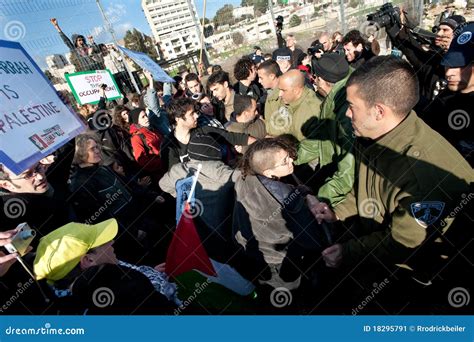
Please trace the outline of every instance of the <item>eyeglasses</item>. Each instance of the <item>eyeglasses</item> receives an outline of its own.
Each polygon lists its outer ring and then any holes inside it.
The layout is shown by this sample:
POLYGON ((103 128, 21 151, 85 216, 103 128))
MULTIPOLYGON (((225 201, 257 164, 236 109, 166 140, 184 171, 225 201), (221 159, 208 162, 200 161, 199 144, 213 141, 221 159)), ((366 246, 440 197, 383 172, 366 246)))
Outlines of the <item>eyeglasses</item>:
POLYGON ((41 174, 45 172, 45 167, 43 164, 39 163, 33 168, 29 169, 27 173, 26 173, 22 176, 14 178, 10 178, 10 180, 20 180, 22 179, 29 180, 33 178, 38 174, 41 174))

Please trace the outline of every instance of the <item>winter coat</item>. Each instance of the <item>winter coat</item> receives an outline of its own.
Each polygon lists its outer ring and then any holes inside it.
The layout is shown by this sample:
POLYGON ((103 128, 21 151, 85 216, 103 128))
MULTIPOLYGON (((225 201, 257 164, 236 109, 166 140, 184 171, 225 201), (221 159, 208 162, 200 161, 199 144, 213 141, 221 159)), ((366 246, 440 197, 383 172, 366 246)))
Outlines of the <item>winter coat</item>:
POLYGON ((160 156, 161 146, 164 139, 161 134, 145 127, 142 127, 136 124, 132 124, 130 127, 130 132, 132 135, 131 140, 135 159, 141 168, 147 172, 152 174, 161 173, 162 171, 162 161, 160 156))
POLYGON ((333 205, 338 203, 344 199, 347 193, 351 191, 354 181, 354 166, 355 162, 354 157, 351 151, 353 143, 353 131, 350 119, 345 114, 349 105, 346 100, 346 90, 345 85, 350 75, 350 72, 346 77, 335 84, 321 105, 321 110, 318 119, 313 121, 305 130, 310 132, 310 135, 300 143, 298 151, 298 158, 294 165, 306 164, 312 162, 317 163, 320 168, 325 167, 334 169, 325 182, 323 186, 318 189, 318 197, 333 205))
MULTIPOLYGON (((233 234, 238 244, 242 246, 249 262, 246 267, 253 270, 261 283, 276 287, 283 286, 290 290, 297 288, 300 284, 304 258, 319 253, 326 243, 321 229, 305 203, 305 194, 303 190, 284 183, 261 176, 249 175, 244 180, 241 176, 237 177, 235 189, 236 193, 236 200, 233 217, 233 234)), ((247 273, 242 269, 243 274, 247 273)))

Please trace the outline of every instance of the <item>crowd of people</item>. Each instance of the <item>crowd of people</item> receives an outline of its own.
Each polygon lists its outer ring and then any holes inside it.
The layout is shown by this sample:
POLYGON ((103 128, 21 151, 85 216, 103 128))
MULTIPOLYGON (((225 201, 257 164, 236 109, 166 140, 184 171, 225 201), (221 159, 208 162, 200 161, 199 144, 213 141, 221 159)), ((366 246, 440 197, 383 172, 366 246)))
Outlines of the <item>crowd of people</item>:
MULTIPOLYGON (((266 54, 257 46, 252 54, 243 56, 233 65, 232 76, 219 65, 209 66, 207 82, 203 82, 203 69, 196 73, 182 67, 173 84, 154 81, 152 73, 144 71, 147 81, 141 94, 127 94, 122 103, 107 100, 104 89, 98 105, 83 105, 78 112, 88 129, 54 153, 18 175, 0 163, 0 198, 3 208, 0 224, 0 247, 11 243, 19 223, 26 222, 37 232, 20 264, 15 253, 0 251, 0 304, 2 313, 66 314, 140 314, 207 313, 259 314, 263 313, 322 314, 386 313, 463 313, 449 305, 448 292, 457 285, 472 290, 468 274, 472 272, 472 222, 467 215, 472 207, 473 155, 472 105, 474 97, 474 24, 457 15, 442 20, 433 46, 426 46, 415 40, 407 26, 388 33, 393 46, 401 50, 405 57, 381 56, 378 42, 353 29, 345 34, 324 32, 304 53, 293 35, 285 36, 286 45, 266 54), (218 275, 193 269, 176 276, 169 276, 166 261, 176 224, 177 182, 198 172, 193 219, 199 238, 218 275), (97 305, 96 290, 107 288, 114 294, 110 305, 97 305), (20 214, 11 215, 11 203, 20 204, 20 214), (284 306, 278 302, 279 294, 290 296, 284 306), (460 126, 453 116, 463 114, 464 124, 460 126), (18 295, 18 284, 31 284, 18 295), (35 285, 23 266, 33 270, 35 285)), ((95 59, 99 48, 92 39, 76 34, 69 40, 54 19, 50 20, 70 50, 77 70, 104 69, 104 59, 95 59)))

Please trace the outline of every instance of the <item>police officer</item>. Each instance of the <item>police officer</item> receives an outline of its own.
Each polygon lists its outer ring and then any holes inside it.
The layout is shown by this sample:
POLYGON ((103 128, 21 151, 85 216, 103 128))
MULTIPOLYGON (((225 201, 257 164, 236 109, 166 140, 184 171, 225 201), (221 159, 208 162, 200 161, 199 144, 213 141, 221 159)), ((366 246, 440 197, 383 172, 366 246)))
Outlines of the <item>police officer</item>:
POLYGON ((473 122, 474 84, 474 24, 472 22, 463 27, 454 38, 447 53, 445 54, 441 63, 445 69, 445 77, 447 81, 447 89, 440 94, 420 116, 430 126, 444 137, 467 159, 471 166, 474 166, 474 126, 473 122))
POLYGON ((431 233, 433 225, 443 226, 443 233, 449 229, 453 221, 449 214, 456 206, 461 195, 469 192, 469 184, 474 179, 471 167, 449 143, 417 117, 412 109, 418 101, 418 84, 414 71, 407 62, 386 55, 369 60, 352 74, 347 83, 347 99, 349 106, 346 115, 350 118, 357 138, 354 147, 356 158, 356 184, 345 200, 331 209, 322 202, 313 208, 318 219, 331 222, 357 216, 358 220, 346 231, 345 238, 321 252, 328 267, 347 267, 351 272, 357 268, 361 275, 357 280, 362 287, 372 288, 372 284, 382 282, 386 275, 398 274, 397 279, 403 279, 406 286, 394 285, 395 293, 390 299, 393 305, 400 303, 400 296, 414 292, 401 290, 430 285, 432 279, 428 274, 440 259, 440 255, 425 257, 425 245, 432 245, 434 240, 442 237, 431 233), (401 267, 407 272, 397 272, 401 267))

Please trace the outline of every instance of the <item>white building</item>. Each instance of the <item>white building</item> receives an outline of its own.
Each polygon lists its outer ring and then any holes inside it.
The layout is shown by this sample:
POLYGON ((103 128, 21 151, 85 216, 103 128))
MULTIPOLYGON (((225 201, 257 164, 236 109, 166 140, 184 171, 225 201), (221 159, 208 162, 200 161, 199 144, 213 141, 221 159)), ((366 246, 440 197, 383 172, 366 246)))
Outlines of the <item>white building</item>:
POLYGON ((154 38, 160 43, 165 59, 171 59, 176 58, 196 50, 200 48, 200 36, 199 21, 196 8, 193 0, 142 0, 141 4, 147 20, 152 31, 154 38))
POLYGON ((254 16, 254 7, 252 6, 246 6, 244 7, 238 7, 233 9, 233 14, 234 18, 239 18, 245 15, 249 15, 254 16))
POLYGON ((53 69, 61 69, 68 65, 69 63, 65 56, 64 56, 60 54, 53 54, 55 55, 50 55, 46 57, 46 62, 48 66, 48 68, 53 69))

